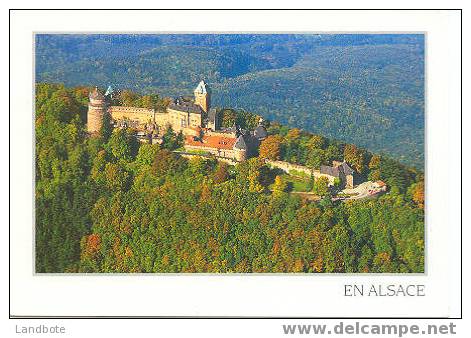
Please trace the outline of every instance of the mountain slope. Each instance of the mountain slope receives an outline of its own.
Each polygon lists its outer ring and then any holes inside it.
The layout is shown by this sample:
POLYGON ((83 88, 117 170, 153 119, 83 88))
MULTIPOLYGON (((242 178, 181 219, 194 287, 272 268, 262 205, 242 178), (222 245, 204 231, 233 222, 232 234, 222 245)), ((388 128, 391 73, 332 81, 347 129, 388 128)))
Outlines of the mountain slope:
POLYGON ((218 96, 213 100, 219 105, 241 108, 259 113, 266 117, 289 125, 361 145, 375 151, 388 153, 405 162, 420 167, 423 162, 424 117, 423 82, 423 59, 414 57, 420 52, 416 46, 395 45, 391 46, 331 47, 320 47, 290 68, 263 71, 244 75, 231 79, 215 86, 218 96))
POLYGON ((205 34, 125 35, 37 35, 36 52, 36 82, 60 82, 69 86, 84 85, 115 86, 145 93, 154 92, 164 96, 191 95, 194 85, 204 77, 213 89, 213 105, 242 108, 289 125, 361 145, 377 152, 385 152, 410 165, 422 168, 424 149, 424 41, 422 35, 372 34, 309 35, 305 34, 205 34))

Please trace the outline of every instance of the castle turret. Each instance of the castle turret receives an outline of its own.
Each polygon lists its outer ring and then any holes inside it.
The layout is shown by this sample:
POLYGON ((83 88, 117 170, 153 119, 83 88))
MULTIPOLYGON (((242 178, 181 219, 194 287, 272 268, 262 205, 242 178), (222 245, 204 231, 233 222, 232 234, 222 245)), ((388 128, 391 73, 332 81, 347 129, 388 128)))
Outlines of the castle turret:
POLYGON ((243 136, 244 135, 239 135, 233 147, 233 149, 235 153, 235 159, 238 161, 242 161, 246 160, 247 156, 247 144, 243 136))
POLYGON ((195 104, 199 105, 203 110, 206 113, 208 113, 210 109, 210 103, 211 95, 209 86, 202 80, 194 91, 195 100, 195 104))
POLYGON ((94 91, 91 92, 89 96, 89 101, 87 117, 87 131, 90 133, 95 133, 100 131, 103 121, 104 114, 106 114, 108 106, 105 96, 99 91, 97 87, 95 87, 94 91))

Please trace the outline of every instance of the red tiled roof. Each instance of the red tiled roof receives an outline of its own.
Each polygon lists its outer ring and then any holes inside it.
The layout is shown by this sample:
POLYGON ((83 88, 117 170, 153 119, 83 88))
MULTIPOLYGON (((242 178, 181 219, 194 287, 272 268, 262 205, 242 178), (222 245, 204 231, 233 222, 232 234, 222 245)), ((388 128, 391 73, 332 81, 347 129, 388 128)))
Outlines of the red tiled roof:
POLYGON ((211 148, 222 149, 232 149, 237 139, 228 137, 216 136, 203 136, 202 141, 198 140, 195 140, 193 136, 187 136, 185 140, 185 144, 191 146, 211 148))

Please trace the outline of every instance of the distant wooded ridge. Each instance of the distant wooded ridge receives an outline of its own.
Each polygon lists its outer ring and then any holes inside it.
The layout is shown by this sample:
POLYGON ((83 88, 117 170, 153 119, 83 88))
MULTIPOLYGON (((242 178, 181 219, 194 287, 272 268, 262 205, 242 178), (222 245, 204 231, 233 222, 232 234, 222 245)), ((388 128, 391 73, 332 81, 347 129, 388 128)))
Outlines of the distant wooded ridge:
POLYGON ((320 34, 189 34, 53 35, 36 35, 36 82, 63 83, 68 86, 87 85, 105 86, 109 84, 143 93, 157 93, 166 97, 191 93, 194 83, 205 77, 213 89, 213 106, 233 107, 250 111, 281 123, 368 148, 375 152, 388 154, 406 164, 422 169, 424 158, 424 35, 398 34, 320 34))

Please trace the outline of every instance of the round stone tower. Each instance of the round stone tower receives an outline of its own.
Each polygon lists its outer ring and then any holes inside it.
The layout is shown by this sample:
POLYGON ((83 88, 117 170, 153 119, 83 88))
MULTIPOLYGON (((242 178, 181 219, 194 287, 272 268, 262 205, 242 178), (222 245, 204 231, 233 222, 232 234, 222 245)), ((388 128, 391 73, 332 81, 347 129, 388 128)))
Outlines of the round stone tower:
POLYGON ((235 158, 238 162, 245 161, 247 158, 247 145, 243 136, 244 135, 239 135, 233 147, 235 158))
POLYGON ((89 96, 89 101, 87 119, 87 131, 90 133, 96 133, 100 131, 103 121, 104 114, 106 114, 108 106, 105 96, 99 91, 97 87, 95 87, 94 91, 91 92, 89 96))

